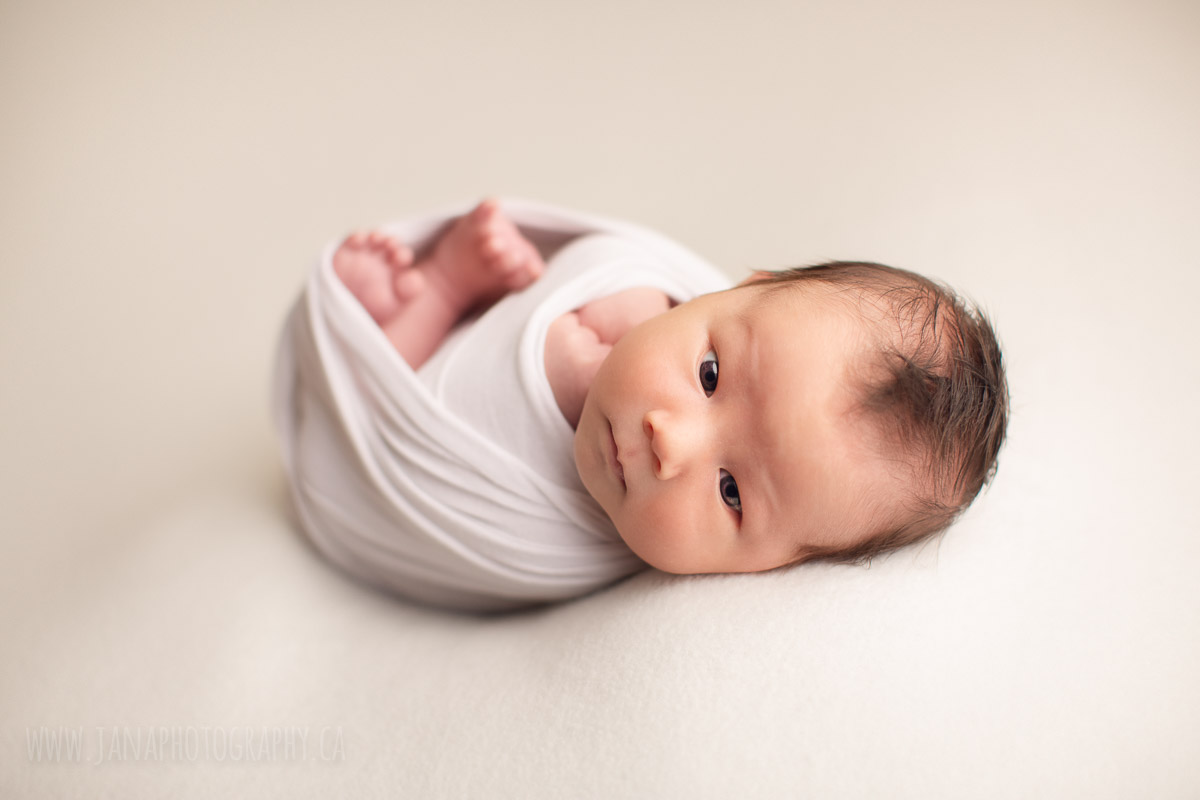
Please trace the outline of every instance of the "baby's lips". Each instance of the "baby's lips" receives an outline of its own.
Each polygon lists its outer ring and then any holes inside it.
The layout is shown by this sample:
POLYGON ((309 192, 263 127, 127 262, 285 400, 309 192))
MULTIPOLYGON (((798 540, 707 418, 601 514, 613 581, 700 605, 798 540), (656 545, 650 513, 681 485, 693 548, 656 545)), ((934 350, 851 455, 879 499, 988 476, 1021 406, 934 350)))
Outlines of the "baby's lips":
POLYGON ((608 455, 612 458, 610 466, 614 474, 625 488, 624 467, 620 459, 620 450, 615 438, 615 432, 609 424, 609 437, 610 451, 608 455))

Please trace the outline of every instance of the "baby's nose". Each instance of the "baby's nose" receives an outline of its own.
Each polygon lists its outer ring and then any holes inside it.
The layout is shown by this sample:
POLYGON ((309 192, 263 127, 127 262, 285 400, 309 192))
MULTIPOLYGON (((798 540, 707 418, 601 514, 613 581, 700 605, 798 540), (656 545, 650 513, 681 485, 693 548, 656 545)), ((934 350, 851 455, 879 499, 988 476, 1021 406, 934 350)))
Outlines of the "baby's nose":
POLYGON ((669 480, 682 472, 700 444, 696 431, 681 418, 663 410, 648 411, 643 420, 643 429, 650 442, 655 474, 660 480, 669 480))

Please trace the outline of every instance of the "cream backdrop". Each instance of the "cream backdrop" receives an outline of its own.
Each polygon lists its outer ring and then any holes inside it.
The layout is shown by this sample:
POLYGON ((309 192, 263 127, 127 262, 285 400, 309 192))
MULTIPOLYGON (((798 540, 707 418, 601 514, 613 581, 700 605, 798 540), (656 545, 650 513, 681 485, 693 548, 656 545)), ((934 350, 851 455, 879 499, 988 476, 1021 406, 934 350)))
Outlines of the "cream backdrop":
POLYGON ((1200 597, 1195 576, 1200 547, 1195 297, 1200 286, 1200 5, 1182 0, 667 2, 38 3, 8 0, 0 11, 0 796, 546 796, 551 797, 1189 797, 1200 793, 1200 597), (484 620, 433 613, 362 590, 319 561, 291 526, 266 410, 267 374, 276 331, 320 245, 349 228, 490 193, 524 196, 636 221, 675 237, 733 274, 836 257, 889 261, 945 278, 984 302, 1002 331, 1013 390, 1012 430, 996 484, 942 544, 859 568, 812 566, 769 576, 678 578, 649 573, 586 600, 514 617, 484 620), (308 731, 307 747, 265 763, 215 750, 171 753, 172 735, 234 741, 293 728, 308 731), (51 734, 83 730, 79 758, 40 750, 51 734), (127 736, 152 734, 168 744, 133 759, 127 736))

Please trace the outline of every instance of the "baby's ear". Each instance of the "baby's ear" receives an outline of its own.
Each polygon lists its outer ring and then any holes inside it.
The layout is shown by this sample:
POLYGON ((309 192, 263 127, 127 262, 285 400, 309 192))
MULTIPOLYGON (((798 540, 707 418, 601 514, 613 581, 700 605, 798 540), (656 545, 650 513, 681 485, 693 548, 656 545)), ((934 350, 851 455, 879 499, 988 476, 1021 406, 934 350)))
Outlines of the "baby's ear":
POLYGON ((753 273, 738 284, 740 286, 744 286, 752 284, 771 277, 772 272, 760 270, 753 273))

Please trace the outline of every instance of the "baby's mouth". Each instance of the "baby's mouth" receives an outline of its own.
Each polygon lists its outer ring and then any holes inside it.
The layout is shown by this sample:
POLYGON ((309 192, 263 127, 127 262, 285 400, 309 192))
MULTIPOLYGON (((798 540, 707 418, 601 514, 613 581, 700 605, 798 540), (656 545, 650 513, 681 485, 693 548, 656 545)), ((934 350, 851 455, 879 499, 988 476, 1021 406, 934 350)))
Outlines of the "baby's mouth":
POLYGON ((619 451, 615 439, 611 424, 609 425, 610 443, 610 453, 612 461, 613 472, 621 483, 623 489, 626 488, 624 477, 624 469, 619 457, 619 451))

